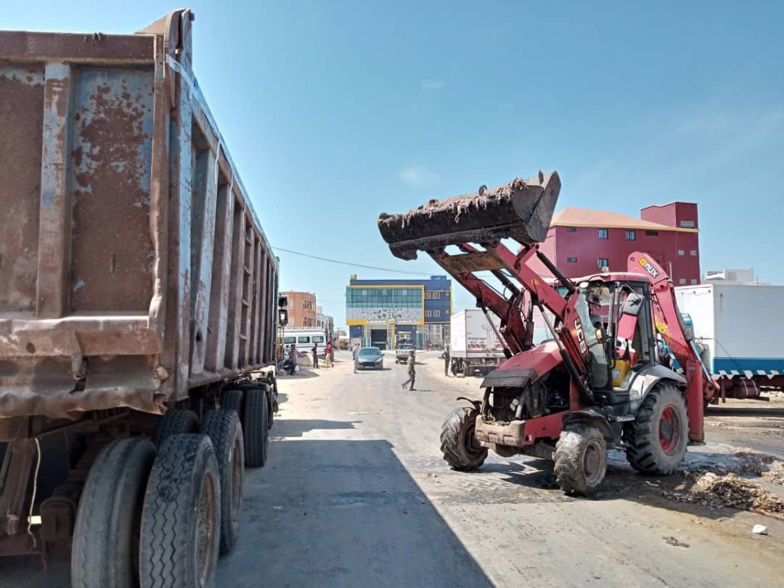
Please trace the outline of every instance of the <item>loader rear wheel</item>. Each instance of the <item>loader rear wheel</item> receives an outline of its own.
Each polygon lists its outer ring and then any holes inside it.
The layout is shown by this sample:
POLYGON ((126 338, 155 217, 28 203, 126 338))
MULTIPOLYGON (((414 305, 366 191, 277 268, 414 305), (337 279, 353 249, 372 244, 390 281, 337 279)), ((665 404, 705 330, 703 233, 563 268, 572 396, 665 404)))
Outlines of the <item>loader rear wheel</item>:
POLYGON ((556 445, 555 458, 555 472, 557 484, 565 493, 570 495, 587 496, 596 492, 605 476, 607 464, 607 451, 606 442, 602 434, 597 428, 582 424, 576 424, 562 432, 556 445))
POLYGON ((671 383, 659 383, 644 399, 638 411, 635 422, 629 425, 625 431, 628 446, 626 451, 627 459, 636 470, 642 473, 657 475, 671 475, 683 461, 687 449, 688 439, 688 416, 685 401, 680 391, 671 383))
POLYGON ((462 407, 454 410, 449 414, 443 424, 440 436, 442 453, 445 461, 454 469, 460 471, 469 471, 477 469, 484 463, 488 454, 488 449, 480 445, 475 436, 475 424, 478 412, 472 408, 462 407))
POLYGON ((266 388, 262 387, 245 388, 244 399, 244 416, 243 429, 245 452, 245 466, 250 467, 263 467, 266 462, 268 449, 269 433, 268 402, 266 388))
POLYGON ((187 410, 172 410, 163 415, 156 427, 152 440, 156 447, 160 448, 165 440, 172 435, 194 433, 198 432, 199 428, 199 418, 194 412, 187 410))
POLYGON ((111 443, 102 450, 90 470, 80 499, 75 523, 71 562, 71 580, 73 585, 88 588, 131 588, 139 584, 138 560, 141 508, 147 482, 156 454, 156 448, 151 442, 141 439, 121 439, 111 443))
POLYGON ((242 431, 238 414, 233 410, 211 410, 204 418, 200 432, 210 437, 215 450, 220 474, 221 498, 220 554, 227 554, 232 550, 239 533, 243 496, 244 468, 244 451, 242 431))
POLYGON ((142 588, 204 588, 214 585, 218 554, 221 523, 221 497, 220 474, 212 442, 206 435, 187 434, 172 436, 165 440, 160 448, 149 478, 142 514, 140 546, 140 584, 142 588))

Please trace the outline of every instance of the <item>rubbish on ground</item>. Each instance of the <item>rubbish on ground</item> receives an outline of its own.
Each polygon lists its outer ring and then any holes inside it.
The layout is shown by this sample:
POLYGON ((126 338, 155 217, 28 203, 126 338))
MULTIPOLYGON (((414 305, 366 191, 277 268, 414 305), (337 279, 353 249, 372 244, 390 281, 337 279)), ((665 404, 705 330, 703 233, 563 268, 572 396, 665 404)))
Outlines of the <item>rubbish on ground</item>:
POLYGON ((758 524, 753 526, 752 533, 754 534, 763 535, 767 535, 767 527, 764 525, 758 524))

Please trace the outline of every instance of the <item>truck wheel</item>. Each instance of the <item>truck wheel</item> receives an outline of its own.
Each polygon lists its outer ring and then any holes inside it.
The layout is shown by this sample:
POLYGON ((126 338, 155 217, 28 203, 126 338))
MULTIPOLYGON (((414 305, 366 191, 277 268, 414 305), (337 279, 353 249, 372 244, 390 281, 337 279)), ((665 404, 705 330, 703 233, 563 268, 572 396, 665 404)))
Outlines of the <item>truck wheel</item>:
POLYGON ((212 443, 206 435, 192 434, 181 434, 168 437, 160 448, 148 481, 142 514, 140 546, 140 584, 142 588, 185 588, 214 586, 217 563, 221 522, 221 490, 219 469, 212 443))
POLYGON ((566 494, 573 495, 587 496, 594 493, 599 487, 605 476, 607 464, 607 451, 606 442, 602 434, 597 428, 581 424, 575 424, 567 430, 563 430, 556 445, 555 458, 555 472, 557 484, 566 494))
POLYGON ((232 410, 238 413, 241 421, 242 417, 242 411, 243 389, 227 389, 229 390, 224 390, 220 400, 220 406, 221 410, 232 410))
POLYGON ((627 459, 634 468, 642 473, 658 475, 671 475, 683 461, 687 449, 688 439, 688 414, 683 396, 675 386, 669 383, 660 383, 645 397, 638 411, 636 419, 625 431, 628 446, 626 451, 627 459))
POLYGON ((227 554, 232 550, 239 532, 243 498, 244 468, 244 450, 241 425, 237 412, 233 410, 214 410, 207 413, 202 423, 201 432, 211 439, 216 455, 220 474, 221 496, 220 554, 227 554))
POLYGON ((461 407, 454 410, 449 414, 443 424, 440 437, 442 454, 446 462, 454 469, 460 471, 469 471, 479 468, 484 462, 488 454, 488 449, 480 445, 474 436, 475 422, 478 414, 476 410, 465 407, 461 407))
POLYGON ((146 485, 156 454, 156 448, 151 442, 141 439, 120 439, 109 444, 101 451, 89 472, 79 503, 75 524, 71 560, 71 581, 73 585, 88 588, 131 588, 139 584, 138 562, 140 513, 146 485))
POLYGON ((179 434, 196 433, 199 429, 199 418, 194 412, 187 410, 173 410, 168 412, 159 420, 152 438, 152 441, 159 449, 167 438, 173 435, 179 434))
POLYGON ((268 403, 266 389, 259 387, 245 389, 244 408, 245 421, 243 425, 243 430, 245 453, 245 466, 250 467, 262 467, 266 463, 269 437, 268 403))

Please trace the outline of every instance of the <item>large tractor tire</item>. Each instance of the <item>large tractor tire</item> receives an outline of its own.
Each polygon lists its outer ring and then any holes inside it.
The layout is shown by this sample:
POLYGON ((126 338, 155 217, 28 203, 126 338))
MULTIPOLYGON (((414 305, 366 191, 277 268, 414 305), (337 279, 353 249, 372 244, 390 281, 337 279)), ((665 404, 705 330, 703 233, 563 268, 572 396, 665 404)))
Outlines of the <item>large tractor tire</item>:
POLYGON ((160 448, 165 440, 172 435, 195 433, 199 431, 199 418, 194 412, 187 410, 173 410, 167 412, 159 421, 153 434, 152 441, 156 447, 160 448))
POLYGON ((568 495, 589 496, 597 491, 606 474, 607 462, 607 451, 606 442, 602 434, 597 428, 582 424, 576 424, 562 432, 556 445, 554 469, 558 486, 568 495))
POLYGON ((644 399, 638 411, 635 422, 629 424, 625 430, 627 445, 626 455, 630 464, 641 473, 657 475, 668 475, 673 473, 683 461, 687 449, 688 439, 688 415, 685 401, 681 393, 672 383, 659 383, 644 399))
POLYGON ((253 387, 244 389, 244 415, 243 430, 245 454, 245 466, 250 467, 262 467, 266 464, 269 439, 269 422, 268 411, 269 407, 266 387, 253 387))
POLYGON ((71 581, 73 585, 85 588, 132 588, 139 585, 138 555, 141 508, 149 475, 156 455, 156 448, 151 442, 141 439, 120 439, 109 444, 101 451, 89 472, 79 503, 75 524, 71 560, 71 581))
POLYGON ((483 464, 487 457, 488 451, 487 447, 482 447, 476 439, 474 434, 476 419, 479 413, 474 409, 463 407, 454 410, 448 415, 442 426, 440 437, 442 454, 446 462, 454 469, 460 471, 469 471, 477 469, 483 464))
POLYGON ((150 474, 142 514, 140 546, 140 587, 145 588, 186 588, 214 586, 218 555, 221 523, 221 484, 218 464, 212 442, 205 434, 172 435, 163 442, 150 474))
POLYGON ((242 430, 237 412, 233 410, 214 410, 207 413, 202 424, 201 433, 210 437, 215 451, 220 473, 221 495, 221 509, 220 554, 227 554, 232 550, 239 534, 243 497, 244 473, 244 450, 242 430))

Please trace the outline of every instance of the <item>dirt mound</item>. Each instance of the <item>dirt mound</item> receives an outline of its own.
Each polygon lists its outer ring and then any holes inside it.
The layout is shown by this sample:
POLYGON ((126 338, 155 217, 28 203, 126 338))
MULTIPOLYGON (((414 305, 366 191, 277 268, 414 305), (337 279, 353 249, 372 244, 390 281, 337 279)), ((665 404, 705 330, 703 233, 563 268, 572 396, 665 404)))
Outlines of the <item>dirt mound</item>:
POLYGON ((676 491, 661 491, 665 497, 679 502, 698 504, 712 508, 725 507, 759 513, 784 519, 784 499, 771 493, 752 481, 741 478, 732 473, 721 475, 711 472, 696 475, 693 488, 688 492, 676 491))
POLYGON ((784 486, 784 465, 779 463, 779 466, 767 472, 763 473, 763 477, 768 481, 779 485, 784 486))

